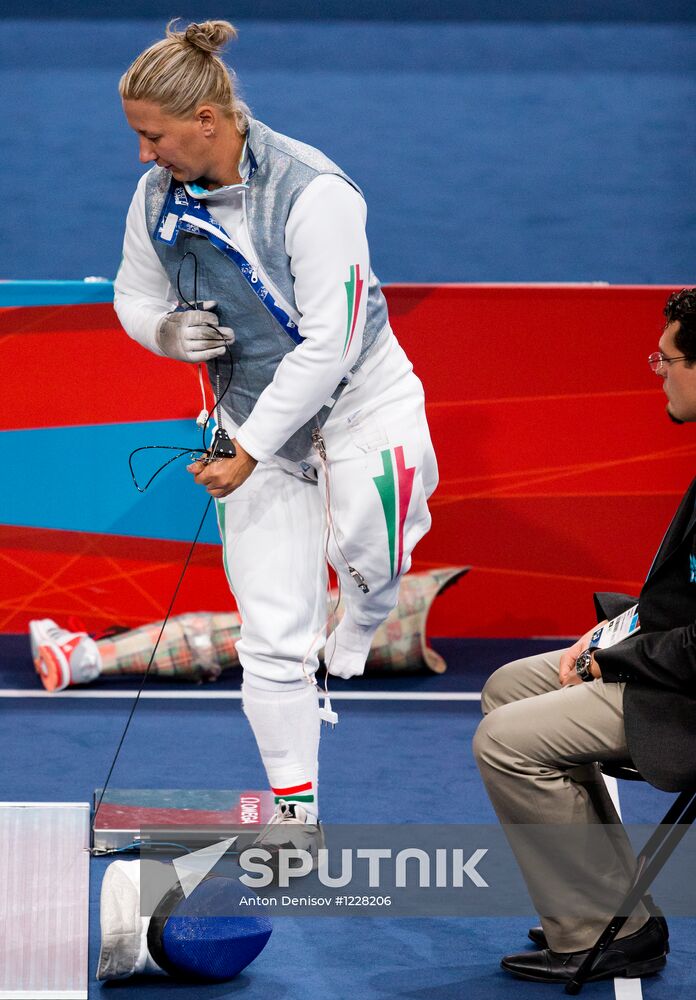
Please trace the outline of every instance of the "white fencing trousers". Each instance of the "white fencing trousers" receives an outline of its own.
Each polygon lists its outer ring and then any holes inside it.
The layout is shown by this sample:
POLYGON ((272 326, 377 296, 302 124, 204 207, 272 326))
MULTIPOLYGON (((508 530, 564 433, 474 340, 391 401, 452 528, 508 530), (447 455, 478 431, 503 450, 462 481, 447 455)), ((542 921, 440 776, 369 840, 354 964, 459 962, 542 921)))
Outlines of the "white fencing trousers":
MULTIPOLYGON (((298 467, 279 459, 259 464, 246 482, 216 505, 223 544, 225 569, 243 621, 237 650, 243 667, 258 687, 295 684, 316 670, 326 634, 326 502, 330 504, 332 529, 329 533, 328 557, 339 575, 347 614, 359 626, 376 629, 396 605, 400 576, 410 568, 412 550, 431 525, 427 499, 437 483, 437 467, 425 416, 423 388, 393 333, 375 348, 336 404, 322 431, 327 457, 325 468, 318 453, 307 458, 314 482, 300 477, 298 467), (360 573, 369 592, 363 593, 349 567, 360 573)), ((236 429, 225 422, 231 435, 236 429)))

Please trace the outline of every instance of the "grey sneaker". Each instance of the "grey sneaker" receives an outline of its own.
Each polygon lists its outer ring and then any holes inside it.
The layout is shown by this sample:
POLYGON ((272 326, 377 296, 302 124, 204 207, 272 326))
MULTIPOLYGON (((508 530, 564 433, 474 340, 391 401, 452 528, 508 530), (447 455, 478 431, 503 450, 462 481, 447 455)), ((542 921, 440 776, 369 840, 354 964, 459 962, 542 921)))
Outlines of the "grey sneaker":
POLYGON ((279 853, 282 849, 308 851, 313 859, 312 870, 316 869, 319 849, 325 845, 324 833, 320 822, 309 815, 301 804, 280 800, 271 819, 254 842, 254 847, 261 847, 268 851, 272 857, 268 863, 277 877, 278 871, 279 853))

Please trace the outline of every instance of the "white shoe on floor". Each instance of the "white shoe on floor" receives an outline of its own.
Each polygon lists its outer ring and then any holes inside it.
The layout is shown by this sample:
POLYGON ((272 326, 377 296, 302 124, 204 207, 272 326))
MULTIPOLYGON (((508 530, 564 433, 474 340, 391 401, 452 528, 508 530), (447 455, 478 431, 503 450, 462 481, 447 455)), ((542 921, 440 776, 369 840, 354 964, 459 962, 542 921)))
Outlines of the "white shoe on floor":
POLYGON ((46 690, 53 692, 62 690, 74 684, 88 683, 98 677, 101 669, 101 659, 96 642, 84 632, 74 632, 61 628, 52 619, 30 620, 29 629, 32 656, 36 670, 46 690))
POLYGON ((323 830, 320 822, 310 815, 302 805, 281 800, 276 806, 273 816, 254 842, 254 846, 266 849, 273 857, 269 863, 275 871, 277 867, 278 854, 281 849, 305 850, 311 854, 313 861, 313 868, 316 868, 319 848, 324 846, 325 842, 323 830))

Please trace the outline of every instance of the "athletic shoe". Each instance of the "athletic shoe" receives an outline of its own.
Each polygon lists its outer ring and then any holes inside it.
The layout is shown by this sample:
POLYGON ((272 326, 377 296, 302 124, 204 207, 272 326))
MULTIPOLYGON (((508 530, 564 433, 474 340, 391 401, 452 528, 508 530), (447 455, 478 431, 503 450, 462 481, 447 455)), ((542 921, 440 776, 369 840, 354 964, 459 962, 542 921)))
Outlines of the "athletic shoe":
POLYGON ((261 847, 268 851, 272 857, 267 863, 272 869, 277 878, 279 853, 281 849, 309 851, 313 860, 313 870, 317 867, 318 850, 325 845, 323 830, 320 823, 307 813, 306 809, 298 803, 289 803, 281 799, 277 805, 273 816, 254 842, 254 847, 261 847))
POLYGON ((29 621, 29 630, 32 656, 36 670, 46 690, 51 692, 60 691, 74 684, 88 683, 100 675, 101 659, 96 642, 84 632, 71 632, 58 626, 55 622, 49 619, 29 621))

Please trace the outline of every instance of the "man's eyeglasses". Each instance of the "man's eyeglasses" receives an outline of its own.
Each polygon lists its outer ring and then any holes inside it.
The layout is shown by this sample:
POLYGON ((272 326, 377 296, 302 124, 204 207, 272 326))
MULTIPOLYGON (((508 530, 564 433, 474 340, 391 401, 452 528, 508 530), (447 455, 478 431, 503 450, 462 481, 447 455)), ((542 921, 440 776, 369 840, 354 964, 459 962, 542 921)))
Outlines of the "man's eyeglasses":
POLYGON ((667 357, 660 350, 651 354, 648 358, 648 362, 651 369, 654 373, 659 374, 665 371, 665 367, 677 361, 683 360, 687 360, 686 356, 667 357))

